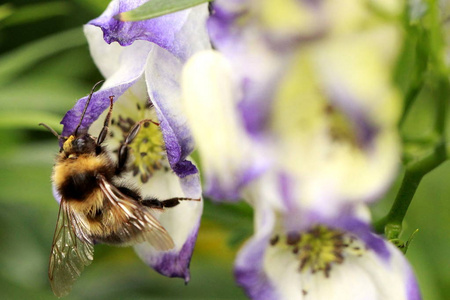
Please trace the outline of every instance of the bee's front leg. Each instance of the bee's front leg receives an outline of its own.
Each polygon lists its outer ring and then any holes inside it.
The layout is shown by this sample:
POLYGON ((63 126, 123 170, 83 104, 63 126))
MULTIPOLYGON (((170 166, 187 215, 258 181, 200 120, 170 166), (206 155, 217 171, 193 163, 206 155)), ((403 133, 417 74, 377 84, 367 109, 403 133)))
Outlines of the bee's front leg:
POLYGON ((134 125, 128 134, 125 138, 124 142, 121 145, 118 152, 118 163, 116 169, 116 174, 119 174, 125 169, 127 161, 129 156, 128 149, 128 145, 131 144, 138 134, 142 126, 147 127, 151 124, 150 123, 154 124, 158 126, 160 124, 149 119, 144 119, 134 125))

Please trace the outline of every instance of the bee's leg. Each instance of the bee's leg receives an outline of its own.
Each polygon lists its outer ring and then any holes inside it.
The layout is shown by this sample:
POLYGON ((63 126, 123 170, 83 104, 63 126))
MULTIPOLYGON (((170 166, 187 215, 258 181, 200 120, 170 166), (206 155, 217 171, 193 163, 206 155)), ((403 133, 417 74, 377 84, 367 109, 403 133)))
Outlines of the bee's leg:
POLYGON ((141 196, 136 190, 128 188, 129 187, 120 186, 118 187, 117 187, 120 192, 133 199, 137 201, 140 201, 142 199, 141 196))
POLYGON ((121 145, 118 152, 118 163, 116 169, 116 174, 118 174, 124 170, 127 161, 129 156, 128 153, 128 145, 132 143, 135 138, 138 134, 142 126, 147 127, 152 123, 158 126, 160 124, 149 119, 145 119, 141 121, 136 123, 125 138, 124 142, 121 145))
POLYGON ((109 97, 110 101, 110 106, 109 111, 105 119, 103 128, 98 136, 97 143, 97 145, 99 145, 105 140, 106 136, 107 136, 109 123, 112 112, 113 106, 113 102, 114 96, 111 96, 109 97))
POLYGON ((202 200, 198 198, 196 199, 192 198, 188 198, 174 197, 176 198, 172 198, 164 200, 159 200, 155 198, 150 198, 142 200, 141 203, 145 206, 152 208, 167 208, 176 206, 182 201, 188 200, 189 201, 198 201, 202 200))

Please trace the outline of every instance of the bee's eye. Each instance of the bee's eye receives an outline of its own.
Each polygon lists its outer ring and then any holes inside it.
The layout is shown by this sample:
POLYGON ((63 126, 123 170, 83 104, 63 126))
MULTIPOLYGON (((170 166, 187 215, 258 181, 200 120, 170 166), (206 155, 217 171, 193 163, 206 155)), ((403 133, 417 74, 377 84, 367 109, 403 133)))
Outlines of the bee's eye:
POLYGON ((98 154, 102 153, 102 149, 101 146, 96 146, 96 150, 95 148, 96 152, 96 155, 100 155, 98 154))

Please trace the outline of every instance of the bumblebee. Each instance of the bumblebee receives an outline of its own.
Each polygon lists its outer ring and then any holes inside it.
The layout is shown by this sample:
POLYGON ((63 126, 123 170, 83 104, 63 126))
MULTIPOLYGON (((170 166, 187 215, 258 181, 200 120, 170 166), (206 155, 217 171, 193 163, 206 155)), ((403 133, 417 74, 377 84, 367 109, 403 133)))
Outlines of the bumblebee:
POLYGON ((108 128, 113 107, 113 100, 114 96, 110 96, 110 107, 102 129, 97 137, 87 134, 88 128, 79 130, 94 90, 100 82, 95 85, 90 93, 78 124, 74 132, 68 137, 61 136, 47 125, 40 123, 62 141, 62 146, 58 155, 53 169, 52 180, 60 199, 60 206, 51 250, 48 274, 52 289, 55 295, 60 297, 69 293, 73 284, 84 268, 93 261, 94 243, 101 243, 124 246, 147 242, 160 251, 166 251, 174 248, 174 242, 169 234, 153 215, 156 210, 177 206, 181 200, 191 200, 200 201, 200 199, 184 198, 172 198, 165 200, 159 200, 155 198, 143 198, 137 190, 118 184, 117 180, 127 170, 126 166, 130 156, 128 148, 142 127, 152 125, 159 126, 157 122, 147 119, 137 122, 131 129, 118 150, 118 159, 115 163, 106 149, 102 144, 108 135, 108 128))

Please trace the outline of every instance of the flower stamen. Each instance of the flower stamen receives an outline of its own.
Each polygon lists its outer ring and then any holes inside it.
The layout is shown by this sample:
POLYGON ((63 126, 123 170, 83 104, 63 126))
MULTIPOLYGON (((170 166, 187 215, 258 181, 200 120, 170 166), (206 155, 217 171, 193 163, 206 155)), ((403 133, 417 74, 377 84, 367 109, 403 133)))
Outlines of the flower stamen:
POLYGON ((336 229, 332 229, 321 225, 310 227, 308 231, 300 233, 296 232, 288 232, 285 236, 275 235, 270 241, 270 245, 280 247, 287 248, 295 257, 299 264, 298 271, 302 273, 309 272, 314 275, 318 272, 322 272, 326 278, 330 278, 330 273, 334 265, 343 263, 347 255, 362 256, 366 249, 360 246, 357 239, 353 236, 336 229), (278 243, 283 239, 284 243, 278 243))
POLYGON ((131 164, 129 167, 132 172, 133 176, 139 176, 142 183, 146 183, 150 179, 154 172, 163 168, 166 164, 166 157, 165 146, 161 130, 157 124, 158 121, 153 105, 145 105, 144 107, 140 104, 136 102, 136 106, 138 113, 138 118, 134 119, 130 117, 124 117, 120 115, 112 119, 111 124, 114 128, 119 130, 121 134, 116 135, 121 137, 120 144, 122 144, 133 126, 139 121, 143 119, 155 120, 155 123, 148 122, 144 124, 132 142, 129 146, 130 154, 133 154, 133 159, 130 159, 131 164))

